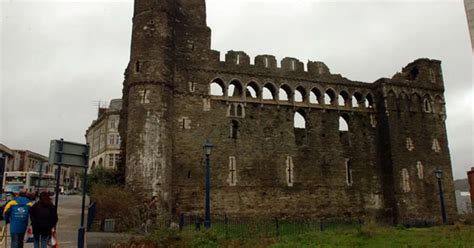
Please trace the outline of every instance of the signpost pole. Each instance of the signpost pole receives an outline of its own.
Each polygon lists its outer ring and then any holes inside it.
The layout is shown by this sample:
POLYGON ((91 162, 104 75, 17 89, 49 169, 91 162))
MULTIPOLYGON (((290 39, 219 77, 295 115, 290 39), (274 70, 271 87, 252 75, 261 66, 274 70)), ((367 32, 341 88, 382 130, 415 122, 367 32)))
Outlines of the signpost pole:
MULTIPOLYGON (((84 248, 85 238, 84 215, 85 217, 85 206, 87 187, 87 177, 88 169, 87 165, 84 169, 83 185, 81 214, 81 218, 80 227, 78 231, 78 248, 84 248)), ((86 153, 84 154, 85 160, 88 164, 88 154, 86 153)), ((87 151, 89 150, 87 146, 87 151)))
POLYGON ((58 146, 58 162, 56 176, 56 189, 55 202, 56 212, 58 211, 58 207, 60 190, 60 183, 61 167, 63 156, 62 151, 63 153, 64 140, 62 139, 61 138, 59 143, 58 141, 59 148, 58 146))

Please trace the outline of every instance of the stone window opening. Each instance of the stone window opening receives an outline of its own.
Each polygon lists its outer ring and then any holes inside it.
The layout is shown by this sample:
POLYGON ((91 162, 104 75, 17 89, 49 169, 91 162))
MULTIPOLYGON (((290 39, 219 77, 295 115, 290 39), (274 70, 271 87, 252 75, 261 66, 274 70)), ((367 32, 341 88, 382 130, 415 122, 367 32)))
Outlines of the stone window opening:
POLYGON ((149 95, 150 91, 145 89, 146 90, 141 90, 139 91, 140 99, 140 103, 142 104, 146 104, 150 103, 149 99, 149 95))
POLYGON ((245 108, 243 104, 241 103, 230 103, 228 109, 227 117, 233 117, 244 118, 245 116, 245 108))
POLYGON ((295 100, 294 98, 295 102, 297 102, 302 103, 306 101, 306 93, 305 89, 301 86, 297 87, 297 88, 295 92, 295 100))
POLYGON ((240 129, 240 125, 238 121, 234 120, 232 120, 230 124, 230 138, 233 139, 238 139, 240 132, 239 127, 240 129))
POLYGON ((225 86, 224 82, 220 79, 215 79, 215 80, 211 82, 209 89, 209 95, 214 96, 224 96, 225 94, 225 86))
POLYGON ((207 112, 211 111, 211 99, 209 98, 204 98, 203 101, 203 111, 207 112))
POLYGON ((141 70, 140 66, 141 67, 140 61, 137 61, 135 64, 135 71, 136 73, 140 73, 140 68, 141 70))
POLYGON ((338 98, 338 102, 339 106, 348 106, 349 96, 349 94, 345 91, 341 91, 338 98))
POLYGON ((324 97, 324 101, 325 105, 334 105, 335 103, 336 98, 336 94, 331 89, 327 89, 329 90, 326 90, 324 97))
POLYGON ((410 192, 411 188, 410 187, 409 173, 407 169, 405 168, 403 168, 402 171, 402 182, 401 180, 402 185, 402 189, 404 193, 406 193, 410 192))
POLYGON ((417 161, 417 171, 418 177, 419 179, 423 179, 424 177, 424 170, 423 165, 421 161, 417 161))
POLYGON ((366 108, 370 109, 374 109, 374 101, 372 96, 369 92, 369 94, 367 94, 365 100, 366 98, 366 108))
POLYGON ((191 129, 191 120, 187 117, 183 117, 183 119, 182 117, 180 121, 181 127, 181 129, 187 130, 191 129))
POLYGON ((269 83, 267 83, 266 85, 265 83, 262 94, 262 99, 265 100, 276 100, 277 93, 276 89, 273 84, 269 83))
POLYGON ((109 145, 115 145, 115 134, 110 134, 109 137, 109 145))
POLYGON ((355 92, 352 97, 352 107, 359 108, 363 106, 364 104, 364 100, 362 94, 358 93, 360 92, 355 92))
POLYGON ((279 90, 279 101, 291 101, 292 96, 291 89, 288 85, 282 85, 279 90))
POLYGON ((294 117, 294 129, 295 143, 298 145, 302 145, 306 143, 307 137, 307 124, 306 115, 304 111, 303 110, 299 110, 295 112, 294 117))
POLYGON ((341 115, 339 118, 339 131, 342 132, 349 132, 349 126, 348 121, 349 117, 346 115, 341 115))
POLYGON ((228 180, 229 186, 236 186, 237 184, 237 175, 236 160, 235 156, 229 156, 229 169, 228 180))
POLYGON ((269 66, 269 61, 268 57, 265 57, 264 60, 265 64, 265 68, 268 68, 269 66))
POLYGON ((352 186, 353 182, 352 167, 352 165, 350 159, 346 159, 345 168, 346 166, 346 183, 348 186, 352 186))
POLYGON ((295 71, 296 69, 296 65, 295 60, 292 60, 291 63, 291 67, 292 71, 295 71))
POLYGON ((255 82, 249 82, 246 88, 246 98, 250 98, 255 99, 259 98, 259 92, 260 90, 258 86, 255 82))
POLYGON ((424 110, 426 113, 430 113, 432 110, 431 103, 429 99, 425 99, 424 102, 424 110))
POLYGON ((310 95, 309 100, 311 104, 321 104, 322 102, 322 97, 321 93, 317 88, 313 88, 310 92, 310 95))
POLYGON ((433 139, 432 146, 432 150, 436 153, 442 152, 441 151, 441 147, 438 139, 434 138, 436 139, 433 139))
POLYGON ((286 163, 286 176, 287 186, 289 187, 293 187, 294 183, 294 166, 293 161, 291 156, 287 156, 286 163))
POLYGON ((415 149, 414 143, 412 139, 409 136, 406 140, 406 146, 407 150, 411 152, 412 151, 415 149))
POLYGON ((189 92, 193 93, 194 91, 195 93, 195 84, 196 83, 192 82, 187 83, 189 84, 189 92))
POLYGON ((187 174, 187 178, 190 179, 191 177, 191 171, 189 170, 187 174))
POLYGON ((228 97, 231 97, 238 98, 242 97, 242 92, 243 92, 242 88, 242 84, 239 81, 235 80, 229 84, 228 91, 228 97))
POLYGON ((239 65, 240 63, 240 54, 237 54, 236 59, 236 64, 239 65))

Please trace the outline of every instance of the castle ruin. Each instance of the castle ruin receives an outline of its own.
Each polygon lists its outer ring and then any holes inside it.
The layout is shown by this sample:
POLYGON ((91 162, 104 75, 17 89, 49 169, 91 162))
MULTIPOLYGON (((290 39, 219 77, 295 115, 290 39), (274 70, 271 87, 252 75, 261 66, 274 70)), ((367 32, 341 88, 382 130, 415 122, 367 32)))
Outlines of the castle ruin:
POLYGON ((126 183, 132 188, 150 194, 158 195, 163 206, 173 213, 199 214, 203 212, 204 200, 204 173, 202 144, 209 139, 215 146, 211 158, 211 201, 213 213, 243 216, 278 216, 324 218, 343 216, 392 221, 399 223, 418 221, 440 222, 439 195, 434 171, 439 168, 444 172, 443 182, 449 219, 456 214, 452 173, 445 122, 444 84, 440 60, 419 59, 409 64, 391 78, 382 78, 372 83, 356 82, 332 73, 323 62, 308 62, 307 66, 295 58, 284 58, 278 67, 276 58, 271 55, 256 55, 253 65, 247 53, 239 51, 227 51, 224 61, 220 61, 220 53, 211 49, 211 29, 207 26, 205 0, 136 0, 135 4, 130 62, 125 74, 120 130, 123 141, 126 183), (295 128, 295 115, 305 123, 295 128), (347 126, 341 129, 341 123, 347 126))

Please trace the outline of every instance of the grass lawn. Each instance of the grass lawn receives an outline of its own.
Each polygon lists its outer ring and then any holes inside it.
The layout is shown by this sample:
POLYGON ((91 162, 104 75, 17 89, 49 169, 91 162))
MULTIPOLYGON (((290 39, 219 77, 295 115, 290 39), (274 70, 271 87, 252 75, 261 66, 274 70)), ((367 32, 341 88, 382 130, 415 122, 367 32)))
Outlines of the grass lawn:
MULTIPOLYGON (((146 243, 150 245, 144 247, 250 247, 254 248, 263 247, 273 247, 277 248, 290 247, 383 247, 459 247, 474 248, 474 226, 460 225, 425 228, 410 228, 380 227, 373 225, 365 225, 361 226, 329 229, 322 232, 314 229, 305 229, 300 232, 281 233, 279 237, 276 237, 275 233, 263 232, 259 232, 262 230, 252 230, 252 232, 248 232, 239 227, 233 230, 228 229, 226 233, 221 229, 216 229, 209 231, 195 231, 190 228, 182 231, 162 230, 137 241, 136 243, 146 243), (236 232, 240 230, 243 232, 236 232)), ((130 247, 130 243, 124 246, 114 246, 117 247, 130 247)))

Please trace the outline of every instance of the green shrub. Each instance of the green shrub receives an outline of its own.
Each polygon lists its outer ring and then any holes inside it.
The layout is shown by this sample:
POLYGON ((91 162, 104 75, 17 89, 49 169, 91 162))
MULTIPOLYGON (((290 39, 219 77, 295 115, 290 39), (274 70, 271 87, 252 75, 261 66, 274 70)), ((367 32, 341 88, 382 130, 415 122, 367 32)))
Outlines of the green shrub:
POLYGON ((141 206, 141 199, 135 194, 121 186, 108 186, 100 184, 96 184, 92 186, 90 196, 92 201, 96 202, 96 220, 101 222, 105 219, 115 219, 115 227, 116 231, 128 231, 139 226, 142 222, 139 209, 141 206))

